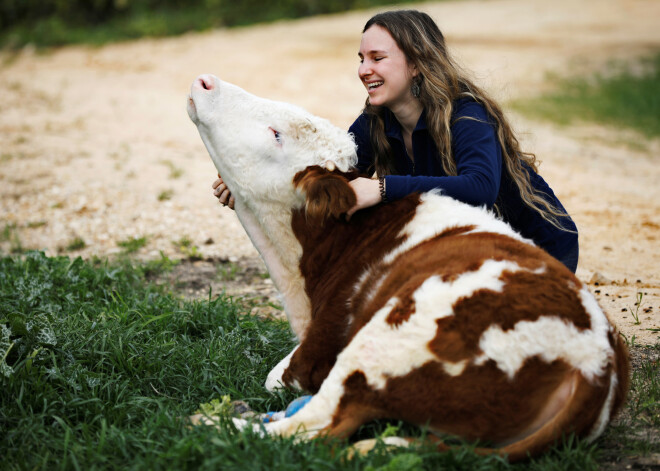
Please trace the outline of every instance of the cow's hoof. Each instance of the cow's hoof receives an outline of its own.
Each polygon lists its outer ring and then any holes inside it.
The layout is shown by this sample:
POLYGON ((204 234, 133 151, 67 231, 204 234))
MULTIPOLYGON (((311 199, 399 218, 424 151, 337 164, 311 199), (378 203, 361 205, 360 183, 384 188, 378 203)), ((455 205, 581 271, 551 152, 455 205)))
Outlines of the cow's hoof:
POLYGON ((358 455, 364 455, 376 447, 380 440, 386 447, 408 447, 410 444, 410 439, 398 437, 386 437, 382 439, 367 439, 356 442, 348 449, 349 458, 358 455))
POLYGON ((267 432, 265 428, 262 424, 252 421, 238 418, 232 418, 232 421, 237 430, 241 431, 251 426, 253 432, 263 437, 267 435, 267 432))
POLYGON ((215 417, 208 416, 203 414, 196 414, 188 417, 189 423, 193 426, 205 425, 218 426, 219 424, 219 418, 215 417))

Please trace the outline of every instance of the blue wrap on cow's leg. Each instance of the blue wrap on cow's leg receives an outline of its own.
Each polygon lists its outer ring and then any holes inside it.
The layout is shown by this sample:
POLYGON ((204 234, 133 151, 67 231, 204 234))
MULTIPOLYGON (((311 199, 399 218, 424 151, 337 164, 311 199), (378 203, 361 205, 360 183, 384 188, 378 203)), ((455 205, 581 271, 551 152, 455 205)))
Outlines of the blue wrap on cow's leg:
POLYGON ((287 407, 285 411, 285 417, 290 417, 294 415, 298 412, 310 401, 313 396, 311 395, 306 395, 298 398, 291 402, 287 407))
POLYGON ((267 423, 277 421, 294 415, 298 412, 310 401, 313 396, 311 395, 306 395, 298 398, 292 401, 287 407, 285 411, 273 412, 267 412, 262 418, 262 422, 267 423))

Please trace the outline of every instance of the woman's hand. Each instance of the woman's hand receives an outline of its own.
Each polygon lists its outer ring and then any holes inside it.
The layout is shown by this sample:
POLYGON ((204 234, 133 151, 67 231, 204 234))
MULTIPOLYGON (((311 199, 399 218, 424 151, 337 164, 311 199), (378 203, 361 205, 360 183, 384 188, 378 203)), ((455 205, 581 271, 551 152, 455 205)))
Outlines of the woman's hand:
POLYGON ((212 187, 214 190, 213 194, 223 206, 229 206, 230 209, 234 209, 235 200, 227 186, 222 179, 221 175, 218 173, 218 179, 213 182, 212 187))
POLYGON ((381 202, 382 200, 379 187, 379 181, 376 179, 372 179, 360 177, 349 182, 357 197, 357 201, 354 207, 347 212, 347 218, 350 218, 356 211, 373 206, 381 202))

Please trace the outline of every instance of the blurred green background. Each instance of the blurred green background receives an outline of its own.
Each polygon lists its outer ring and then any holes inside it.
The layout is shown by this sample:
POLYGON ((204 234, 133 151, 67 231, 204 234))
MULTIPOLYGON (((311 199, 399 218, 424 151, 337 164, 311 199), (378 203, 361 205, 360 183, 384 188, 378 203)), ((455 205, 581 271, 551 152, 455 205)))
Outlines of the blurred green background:
POLYGON ((294 18, 359 9, 394 3, 392 0, 73 0, 0 0, 0 47, 14 49, 29 44, 44 47, 81 43, 98 44, 142 37, 157 37, 180 34, 190 31, 199 31, 212 28, 239 26, 288 18, 294 18))

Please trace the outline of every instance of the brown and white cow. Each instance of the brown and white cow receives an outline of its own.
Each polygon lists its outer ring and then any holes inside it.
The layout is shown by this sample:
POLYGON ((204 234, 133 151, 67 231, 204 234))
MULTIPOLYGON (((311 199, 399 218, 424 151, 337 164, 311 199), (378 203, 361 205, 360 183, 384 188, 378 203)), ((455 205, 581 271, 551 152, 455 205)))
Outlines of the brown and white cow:
POLYGON ((187 108, 221 176, 235 195, 237 216, 263 258, 281 295, 290 324, 301 344, 268 375, 267 387, 296 386, 315 394, 297 415, 264 425, 268 434, 348 437, 363 423, 384 417, 429 426, 432 431, 495 444, 482 452, 498 452, 516 460, 542 452, 563 435, 573 432, 592 441, 600 435, 627 395, 629 366, 625 345, 584 284, 554 258, 521 236, 487 210, 463 204, 439 193, 413 194, 401 200, 359 211, 348 221, 343 215, 356 201, 348 181, 356 176, 351 170, 357 158, 351 137, 330 123, 293 106, 258 98, 209 74, 194 80, 187 108))

